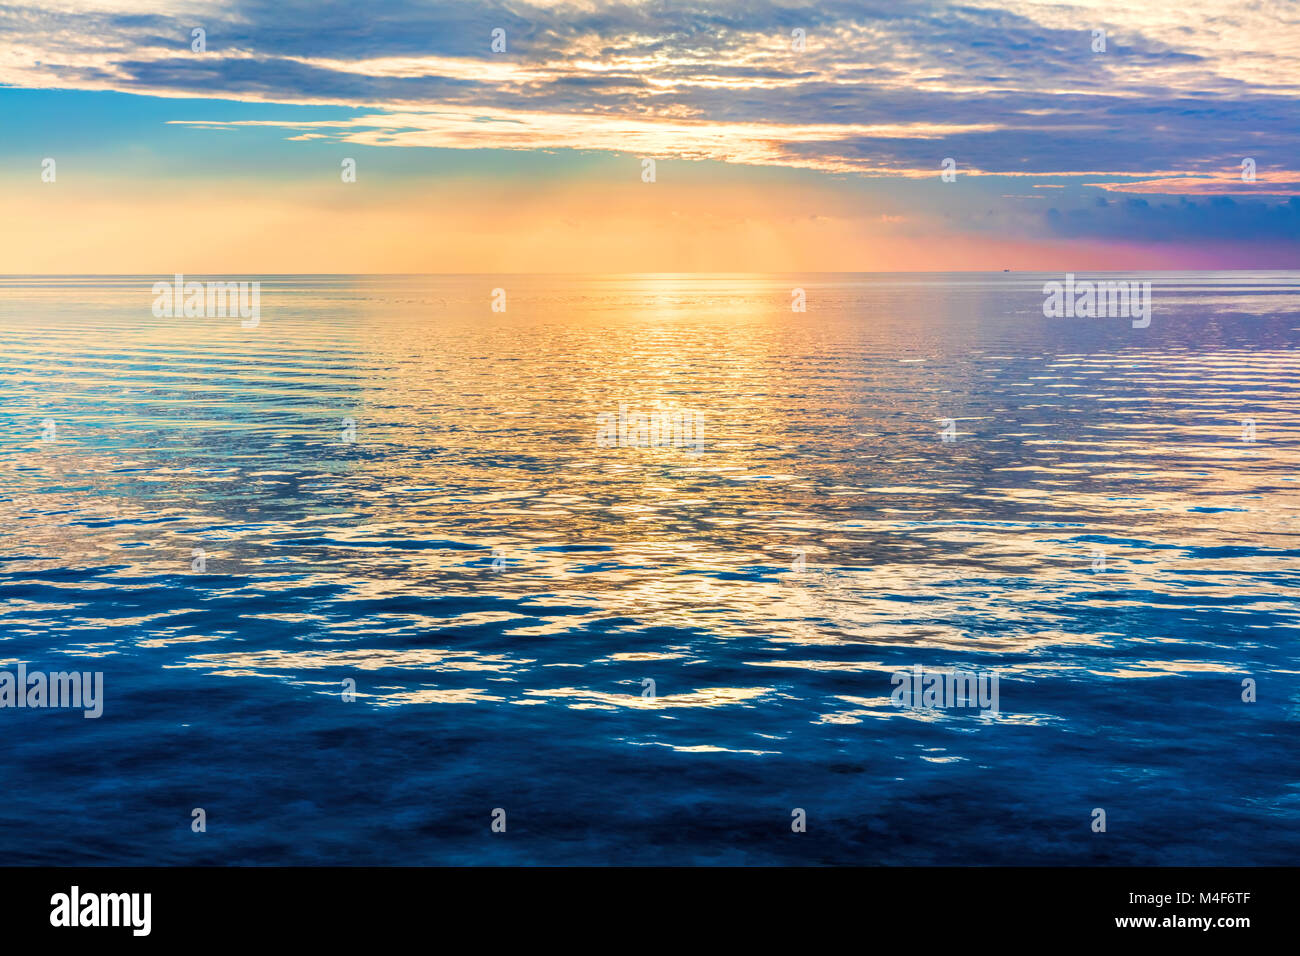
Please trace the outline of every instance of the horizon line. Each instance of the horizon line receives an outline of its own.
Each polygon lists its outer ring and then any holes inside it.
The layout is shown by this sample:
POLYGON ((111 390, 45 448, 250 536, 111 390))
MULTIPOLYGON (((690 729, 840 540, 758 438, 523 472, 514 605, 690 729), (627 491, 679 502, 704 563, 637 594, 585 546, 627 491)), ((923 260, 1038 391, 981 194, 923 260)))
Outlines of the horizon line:
POLYGON ((425 277, 504 276, 552 277, 563 276, 762 276, 877 275, 1025 275, 1076 273, 1149 274, 1300 273, 1299 265, 1293 268, 1261 269, 1228 268, 1146 269, 1130 269, 1122 270, 1077 268, 1055 269, 948 270, 822 271, 801 270, 789 271, 735 271, 719 270, 620 272, 522 272, 505 270, 474 272, 371 272, 349 273, 327 272, 178 272, 171 270, 152 272, 96 273, 90 272, 48 273, 0 273, 0 279, 50 278, 144 278, 181 275, 204 276, 319 277, 339 278, 360 277, 425 277))

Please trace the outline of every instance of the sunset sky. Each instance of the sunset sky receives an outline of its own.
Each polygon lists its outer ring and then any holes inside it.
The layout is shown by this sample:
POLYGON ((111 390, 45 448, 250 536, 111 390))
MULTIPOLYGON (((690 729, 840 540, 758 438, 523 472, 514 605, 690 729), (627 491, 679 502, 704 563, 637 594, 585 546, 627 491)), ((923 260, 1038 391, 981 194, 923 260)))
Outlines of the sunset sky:
POLYGON ((1300 268, 1300 3, 969 0, 965 2, 612 2, 354 3, 22 0, 0 8, 0 273, 567 272, 1300 268), (656 182, 642 182, 642 159, 656 159, 656 182), (340 178, 345 158, 356 159, 356 183, 340 178), (957 161, 955 183, 939 176, 947 157, 957 161), (1255 159, 1255 181, 1242 181, 1242 159, 1255 159), (206 50, 192 51, 192 30, 205 30, 206 50), (55 182, 41 180, 44 159, 55 159, 55 182), (505 53, 490 49, 496 29, 505 30, 505 53), (1105 52, 1094 52, 1094 30, 1106 30, 1105 52), (793 30, 806 31, 805 49, 794 49, 793 30))

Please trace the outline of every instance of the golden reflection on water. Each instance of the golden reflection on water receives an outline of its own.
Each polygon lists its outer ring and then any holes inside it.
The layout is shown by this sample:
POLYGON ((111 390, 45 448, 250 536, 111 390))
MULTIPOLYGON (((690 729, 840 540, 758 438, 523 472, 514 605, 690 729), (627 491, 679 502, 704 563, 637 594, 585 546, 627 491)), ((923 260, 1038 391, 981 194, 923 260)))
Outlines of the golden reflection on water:
MULTIPOLYGON (((724 645, 739 670, 889 674, 884 647, 980 656, 1027 677, 1068 669, 1129 680, 1223 668, 1222 660, 1164 659, 1107 669, 1071 650, 1114 646, 1134 636, 1100 617, 1179 602, 1184 614, 1232 600, 1295 617, 1294 600, 1278 594, 1269 577, 1297 568, 1299 443, 1293 346, 1195 348, 1162 329, 1139 341, 1126 331, 1064 329, 1021 314, 986 313, 986 289, 803 281, 816 310, 791 314, 789 278, 672 277, 518 280, 504 316, 486 308, 493 280, 460 276, 434 294, 414 280, 365 280, 364 289, 267 288, 262 329, 215 321, 153 320, 139 290, 123 285, 101 312, 0 326, 10 363, 0 382, 31 428, 7 436, 1 516, 10 571, 105 567, 104 588, 169 581, 168 608, 113 617, 83 611, 75 596, 10 603, 9 626, 91 632, 108 625, 132 628, 134 646, 175 649, 175 667, 320 683, 320 669, 381 671, 393 686, 366 696, 387 705, 500 702, 654 710, 749 707, 780 689, 744 683, 685 687, 657 696, 557 683, 550 668, 607 668, 674 661, 687 675, 724 645), (596 446, 597 416, 620 408, 692 410, 705 424, 705 451, 696 457, 676 448, 596 446), (220 647, 239 623, 301 629, 304 648, 220 647), (172 619, 215 596, 236 616, 218 626, 172 619), (430 685, 459 672, 497 674, 492 688, 430 685), (61 423, 56 441, 42 442, 34 423, 47 415, 61 423), (940 442, 937 421, 958 420, 958 442, 940 442), (206 551, 208 579, 189 570, 194 548, 206 551), (1242 418, 1254 420, 1257 441, 1239 441, 1242 418), (492 631, 497 649, 458 640, 492 631), (1093 336, 1078 350, 1061 353, 1068 335, 1093 336), (397 636, 425 647, 364 646, 397 636), (344 419, 356 421, 356 443, 341 440, 344 419), (535 652, 560 643, 559 660, 535 652)), ((821 719, 842 723, 897 715, 886 698, 846 697, 821 719)))

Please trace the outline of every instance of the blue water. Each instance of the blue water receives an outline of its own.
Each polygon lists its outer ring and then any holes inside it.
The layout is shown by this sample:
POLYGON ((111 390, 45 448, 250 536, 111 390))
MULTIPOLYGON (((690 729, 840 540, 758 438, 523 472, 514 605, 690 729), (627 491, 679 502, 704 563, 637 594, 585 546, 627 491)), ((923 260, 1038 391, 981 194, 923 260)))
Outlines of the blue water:
POLYGON ((1043 318, 1043 275, 262 277, 261 320, 153 317, 153 277, 0 279, 0 667, 104 672, 104 716, 54 709, 0 709, 0 863, 127 864, 1294 864, 1300 854, 1300 413, 1300 273, 1159 273, 1153 278, 1153 320, 1043 318), (917 666, 999 674, 1000 711, 893 707, 891 674, 917 666), (598 446, 597 417, 623 406, 698 414, 703 448, 598 446), (791 312, 791 288, 806 290, 808 312, 791 312), (492 289, 507 290, 507 311, 492 312, 492 289), (806 811, 807 832, 791 831, 793 809, 806 811))

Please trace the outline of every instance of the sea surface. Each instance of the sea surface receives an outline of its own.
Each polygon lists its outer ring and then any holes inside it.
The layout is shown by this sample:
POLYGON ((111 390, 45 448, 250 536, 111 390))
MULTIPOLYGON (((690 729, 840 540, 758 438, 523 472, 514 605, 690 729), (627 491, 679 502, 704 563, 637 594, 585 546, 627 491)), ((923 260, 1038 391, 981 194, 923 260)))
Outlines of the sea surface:
POLYGON ((0 669, 103 672, 103 716, 67 709, 0 709, 0 864, 1296 864, 1300 856, 1300 271, 1088 276, 1153 281, 1150 327, 1121 318, 1044 318, 1044 274, 235 277, 260 280, 260 320, 154 317, 154 277, 0 277, 0 669), (998 676, 999 708, 896 706, 892 675, 918 667, 998 676), (698 447, 597 440, 621 408, 690 422, 698 447))

